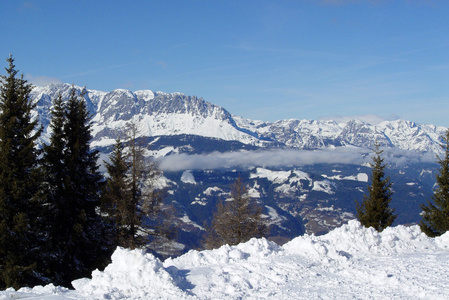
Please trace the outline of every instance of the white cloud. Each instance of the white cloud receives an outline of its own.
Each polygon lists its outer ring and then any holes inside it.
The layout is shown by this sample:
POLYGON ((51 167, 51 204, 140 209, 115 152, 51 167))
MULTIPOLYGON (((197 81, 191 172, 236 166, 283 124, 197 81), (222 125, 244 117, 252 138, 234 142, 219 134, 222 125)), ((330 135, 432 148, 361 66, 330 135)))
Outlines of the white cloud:
MULTIPOLYGON (((218 169, 223 168, 260 166, 265 167, 282 167, 308 165, 323 163, 361 164, 371 162, 372 151, 364 148, 348 147, 343 147, 339 148, 328 148, 316 150, 289 150, 281 149, 250 151, 224 152, 226 153, 215 152, 207 154, 192 155, 184 154, 172 155, 158 159, 160 168, 165 171, 176 171, 202 169, 218 169)), ((431 154, 424 154, 416 152, 391 148, 386 148, 383 154, 386 163, 390 165, 399 166, 405 165, 409 163, 424 162, 435 162, 435 157, 431 154)))
POLYGON ((209 154, 195 155, 180 154, 167 156, 159 159, 160 169, 168 171, 175 171, 193 169, 217 169, 225 167, 239 167, 260 166, 269 167, 282 166, 305 165, 320 163, 362 163, 364 160, 362 153, 368 151, 360 148, 347 149, 349 148, 339 148, 335 149, 328 149, 308 151, 300 150, 286 150, 282 149, 270 150, 229 152, 224 153, 214 152, 209 154))
POLYGON ((35 76, 30 74, 26 74, 25 77, 25 79, 29 81, 33 84, 37 86, 44 86, 48 85, 52 83, 60 83, 62 82, 58 79, 53 77, 43 76, 35 76))
POLYGON ((424 153, 406 150, 394 148, 385 148, 384 151, 383 156, 387 164, 392 165, 398 166, 402 166, 406 165, 410 163, 435 163, 436 159, 435 154, 431 153, 424 153))

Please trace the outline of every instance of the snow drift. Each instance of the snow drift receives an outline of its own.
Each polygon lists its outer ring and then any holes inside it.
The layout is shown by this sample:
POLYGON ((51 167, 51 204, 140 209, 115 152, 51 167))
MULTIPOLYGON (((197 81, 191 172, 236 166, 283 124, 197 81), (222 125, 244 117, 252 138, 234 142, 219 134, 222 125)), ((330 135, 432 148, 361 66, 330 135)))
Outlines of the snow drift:
POLYGON ((254 239, 236 246, 224 246, 218 249, 203 251, 191 251, 179 257, 162 262, 150 254, 118 248, 112 256, 112 263, 102 272, 97 270, 92 273, 92 279, 80 279, 73 282, 75 291, 49 285, 44 287, 24 288, 17 291, 9 289, 0 293, 0 299, 38 298, 43 299, 319 299, 346 299, 350 298, 365 299, 449 299, 449 233, 437 238, 429 238, 421 232, 418 226, 388 228, 381 233, 363 227, 356 220, 351 222, 323 236, 303 235, 281 246, 264 239, 254 239))

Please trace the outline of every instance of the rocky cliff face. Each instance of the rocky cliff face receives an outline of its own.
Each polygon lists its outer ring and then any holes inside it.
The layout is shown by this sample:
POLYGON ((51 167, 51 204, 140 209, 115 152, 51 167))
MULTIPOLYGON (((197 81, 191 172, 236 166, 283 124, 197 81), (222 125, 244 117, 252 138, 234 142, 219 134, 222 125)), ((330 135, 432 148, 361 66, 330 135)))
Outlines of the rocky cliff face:
MULTIPOLYGON (((176 93, 153 92, 148 90, 132 92, 127 90, 119 89, 109 92, 104 92, 88 90, 84 97, 93 118, 93 146, 109 145, 121 134, 126 123, 132 121, 138 125, 142 137, 187 134, 215 138, 229 141, 233 140, 260 147, 278 147, 300 149, 313 149, 332 146, 336 147, 349 146, 372 148, 376 141, 383 146, 423 152, 440 153, 439 138, 447 128, 430 125, 419 125, 413 122, 403 120, 387 121, 374 125, 355 120, 344 123, 316 120, 281 120, 274 122, 255 121, 231 115, 227 110, 197 97, 176 93)), ((50 118, 49 111, 52 100, 60 93, 66 99, 71 86, 67 84, 58 84, 44 87, 38 87, 33 90, 32 96, 38 103, 37 110, 42 124, 47 128, 50 118)), ((50 132, 45 131, 44 137, 50 132)), ((83 90, 77 87, 79 93, 83 90)))

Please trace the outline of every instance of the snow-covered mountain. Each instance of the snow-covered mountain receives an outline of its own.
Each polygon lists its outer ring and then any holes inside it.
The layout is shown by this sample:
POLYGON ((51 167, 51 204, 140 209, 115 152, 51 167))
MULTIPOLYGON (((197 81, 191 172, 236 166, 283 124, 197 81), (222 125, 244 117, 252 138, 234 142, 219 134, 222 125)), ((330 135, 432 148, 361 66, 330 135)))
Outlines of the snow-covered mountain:
MULTIPOLYGON (((259 139, 237 126, 231 114, 223 108, 193 96, 189 96, 179 93, 173 93, 153 92, 148 90, 132 92, 127 90, 119 89, 110 92, 103 92, 87 90, 85 98, 93 118, 93 146, 105 146, 113 144, 115 139, 123 133, 126 123, 133 121, 138 125, 141 136, 156 136, 188 134, 227 140, 236 140, 246 144, 262 144, 259 139)), ((44 87, 36 87, 33 91, 32 96, 38 103, 37 107, 42 123, 45 127, 49 122, 49 116, 48 112, 51 105, 51 100, 61 92, 64 98, 68 96, 68 92, 71 86, 67 84, 56 84, 44 87)), ((83 89, 76 87, 79 93, 83 89)), ((43 130, 48 135, 48 130, 43 130)))
MULTIPOLYGON (((225 109, 197 97, 182 94, 118 89, 110 92, 88 90, 84 96, 92 117, 92 146, 98 148, 105 159, 116 138, 122 136, 128 123, 132 121, 138 126, 141 140, 151 146, 148 154, 157 157, 164 172, 160 185, 167 188, 166 203, 175 208, 173 223, 180 227, 176 246, 171 253, 181 253, 200 246, 201 236, 204 232, 204 221, 209 222, 218 201, 227 198, 230 184, 239 177, 243 179, 251 194, 264 208, 264 214, 271 227, 271 239, 283 242, 303 233, 323 234, 355 218, 355 201, 363 199, 371 172, 368 164, 370 149, 377 141, 386 148, 385 154, 388 164, 387 175, 391 177, 394 191, 392 205, 398 214, 395 224, 407 224, 420 222, 420 204, 431 198, 437 170, 435 155, 441 153, 440 138, 447 128, 430 125, 421 125, 405 120, 386 121, 378 124, 370 124, 357 120, 342 122, 319 120, 282 120, 271 122, 251 120, 233 115, 225 109)), ((64 99, 68 97, 71 86, 66 83, 34 88, 32 96, 37 103, 36 112, 44 129, 41 142, 47 142, 49 135, 50 109, 54 98, 60 93, 64 99)), ((82 88, 75 87, 81 94, 82 88)))
MULTIPOLYGON (((139 127, 141 136, 195 135, 229 141, 238 141, 244 144, 260 147, 277 147, 301 149, 313 149, 332 146, 343 146, 372 147, 377 140, 383 146, 423 152, 440 153, 439 138, 447 128, 430 125, 422 125, 403 120, 385 121, 379 124, 369 124, 355 119, 345 123, 326 120, 281 120, 274 122, 255 121, 232 115, 225 109, 197 97, 176 93, 153 92, 149 90, 132 92, 124 89, 119 89, 109 92, 87 90, 85 98, 93 118, 93 146, 109 146, 122 132, 127 122, 134 121, 139 127)), ((71 85, 66 84, 55 84, 48 86, 35 88, 31 95, 38 103, 37 109, 42 123, 46 128, 49 123, 51 101, 60 93, 66 98, 71 85)), ((47 129, 43 138, 49 134, 47 129)), ((81 87, 76 87, 80 93, 81 87)))
POLYGON ((294 119, 286 120, 281 120, 274 122, 256 122, 236 117, 237 123, 240 127, 256 133, 260 137, 274 140, 281 144, 291 148, 312 149, 329 146, 345 146, 350 145, 360 147, 372 148, 375 142, 379 142, 382 146, 391 147, 395 147, 400 149, 439 153, 440 149, 438 142, 440 137, 447 128, 430 125, 419 125, 413 122, 403 120, 387 121, 374 125, 363 122, 359 120, 352 120, 345 123, 328 120, 298 120, 294 119))

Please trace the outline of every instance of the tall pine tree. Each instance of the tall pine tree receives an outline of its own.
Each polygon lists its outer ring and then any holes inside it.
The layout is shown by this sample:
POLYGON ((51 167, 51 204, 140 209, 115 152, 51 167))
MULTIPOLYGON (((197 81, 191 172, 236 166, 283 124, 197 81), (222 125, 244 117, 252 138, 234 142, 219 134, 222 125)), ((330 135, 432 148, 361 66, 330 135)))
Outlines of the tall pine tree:
POLYGON ((43 165, 45 170, 47 189, 45 193, 50 215, 49 224, 51 236, 51 247, 53 251, 53 259, 48 265, 50 275, 57 284, 69 286, 71 281, 77 278, 88 276, 93 269, 100 267, 105 256, 110 255, 105 238, 105 224, 102 218, 97 212, 100 205, 100 192, 103 179, 97 168, 98 151, 91 151, 90 146, 91 135, 90 130, 91 125, 89 114, 82 94, 78 95, 76 90, 73 86, 68 100, 64 104, 60 96, 54 101, 51 126, 52 132, 49 145, 44 147, 44 154, 43 165))
POLYGON ((68 237, 70 233, 68 222, 72 217, 72 213, 68 208, 66 197, 67 192, 66 187, 66 177, 68 173, 65 156, 66 146, 66 138, 64 132, 64 126, 66 118, 65 104, 60 93, 53 101, 51 112, 52 117, 50 125, 51 131, 50 144, 43 146, 43 157, 41 161, 44 177, 43 183, 41 189, 41 196, 45 205, 44 215, 46 226, 45 230, 48 232, 49 238, 46 245, 46 250, 43 254, 45 263, 43 267, 47 277, 49 277, 53 283, 60 285, 67 285, 68 279, 66 274, 68 270, 63 268, 61 262, 68 246, 64 237, 68 237))
POLYGON ((384 178, 385 176, 385 168, 384 159, 380 156, 383 152, 380 148, 379 144, 376 143, 374 151, 375 155, 371 164, 372 170, 371 186, 368 186, 368 195, 364 195, 364 199, 361 204, 356 200, 356 205, 357 217, 361 224, 366 227, 372 227, 378 231, 381 231, 392 224, 396 217, 394 213, 394 209, 390 208, 391 196, 392 198, 391 183, 389 177, 384 178))
POLYGON ((423 211, 422 216, 422 220, 420 223, 421 230, 429 236, 431 237, 440 236, 449 230, 449 129, 442 138, 444 143, 442 145, 445 154, 441 157, 438 157, 438 162, 440 165, 440 171, 436 178, 437 186, 432 197, 433 203, 428 201, 427 205, 422 204, 421 207, 423 211))
POLYGON ((35 230, 34 221, 38 219, 39 206, 35 199, 38 185, 37 180, 37 164, 36 141, 41 131, 37 127, 37 120, 33 119, 31 113, 34 106, 30 98, 30 94, 32 87, 22 76, 18 78, 13 59, 11 55, 7 61, 10 67, 6 68, 7 76, 1 76, 0 101, 0 230, 0 288, 25 286, 38 282, 36 270, 36 261, 39 248, 38 235, 35 230))
POLYGON ((128 243, 128 231, 129 217, 127 211, 130 198, 130 184, 128 174, 131 166, 124 151, 124 146, 120 139, 117 139, 112 152, 109 158, 110 162, 104 161, 109 176, 105 184, 102 199, 102 211, 106 214, 110 224, 111 224, 111 241, 113 245, 126 247, 128 243))

